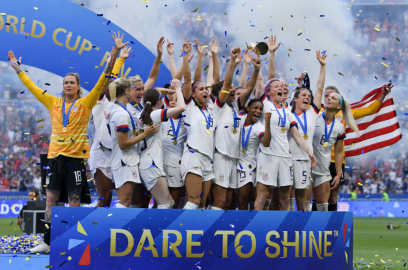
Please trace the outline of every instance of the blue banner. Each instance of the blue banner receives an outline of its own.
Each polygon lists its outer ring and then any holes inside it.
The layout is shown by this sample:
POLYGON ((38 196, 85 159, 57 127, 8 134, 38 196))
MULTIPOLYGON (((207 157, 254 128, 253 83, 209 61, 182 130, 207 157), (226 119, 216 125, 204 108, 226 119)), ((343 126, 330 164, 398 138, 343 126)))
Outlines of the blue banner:
POLYGON ((353 251, 353 217, 351 212, 310 212, 248 211, 174 210, 142 209, 68 208, 52 207, 51 247, 50 264, 67 269, 77 268, 86 269, 103 269, 109 267, 113 269, 132 269, 137 265, 138 269, 221 269, 259 269, 263 268, 284 269, 352 269, 353 251))
POLYGON ((403 217, 408 218, 408 201, 387 201, 389 202, 381 201, 350 201, 342 202, 338 202, 338 211, 349 211, 353 212, 354 217, 403 217))
MULTIPOLYGON (((43 0, 39 1, 33 0, 21 0, 19 1, 2 1, 0 13, 0 39, 4 42, 0 42, 1 61, 7 61, 7 51, 13 50, 17 58, 22 57, 23 69, 25 64, 42 69, 63 77, 70 72, 79 73, 82 87, 88 91, 93 88, 101 74, 107 58, 110 54, 114 42, 111 36, 115 32, 119 31, 125 34, 124 42, 129 40, 134 54, 126 62, 121 71, 119 77, 138 74, 144 81, 148 78, 155 56, 137 40, 104 17, 97 14, 78 4, 67 1, 43 0)), ((159 78, 155 84, 162 86, 171 79, 170 71, 162 64, 159 78)), ((50 86, 53 87, 62 87, 62 81, 60 86, 50 86)))
POLYGON ((1 200, 0 203, 0 218, 17 218, 23 206, 26 205, 27 201, 25 200, 1 200))

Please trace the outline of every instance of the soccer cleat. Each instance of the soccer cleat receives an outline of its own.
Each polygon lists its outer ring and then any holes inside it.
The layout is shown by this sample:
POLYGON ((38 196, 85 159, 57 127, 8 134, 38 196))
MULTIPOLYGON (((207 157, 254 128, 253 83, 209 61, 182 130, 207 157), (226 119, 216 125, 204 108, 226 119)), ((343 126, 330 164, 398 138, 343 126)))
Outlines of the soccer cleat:
POLYGON ((30 253, 49 253, 50 251, 50 246, 45 243, 42 243, 37 246, 31 249, 30 248, 30 253))

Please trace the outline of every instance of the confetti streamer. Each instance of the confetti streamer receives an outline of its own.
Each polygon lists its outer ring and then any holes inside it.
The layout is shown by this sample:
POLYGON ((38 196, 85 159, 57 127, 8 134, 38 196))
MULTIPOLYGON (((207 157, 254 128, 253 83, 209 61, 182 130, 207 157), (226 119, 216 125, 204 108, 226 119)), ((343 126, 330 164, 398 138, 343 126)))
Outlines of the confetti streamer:
POLYGON ((376 28, 375 29, 376 31, 380 31, 380 29, 376 28))
POLYGON ((338 73, 339 75, 343 76, 345 75, 339 72, 338 73))
POLYGON ((382 64, 387 67, 388 67, 388 65, 382 62, 380 63, 382 64))
POLYGON ((397 36, 396 39, 399 43, 400 41, 400 40, 397 36))

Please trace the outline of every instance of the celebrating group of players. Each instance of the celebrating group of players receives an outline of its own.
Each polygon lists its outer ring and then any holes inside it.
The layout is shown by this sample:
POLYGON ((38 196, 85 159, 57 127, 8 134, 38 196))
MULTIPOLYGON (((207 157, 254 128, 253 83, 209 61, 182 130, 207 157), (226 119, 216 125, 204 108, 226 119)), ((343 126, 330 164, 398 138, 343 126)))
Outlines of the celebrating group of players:
POLYGON ((177 69, 173 56, 173 44, 167 41, 172 82, 162 88, 153 88, 159 73, 164 41, 162 36, 157 45, 157 56, 147 81, 143 83, 141 77, 117 78, 120 69, 132 50, 119 34, 113 36, 115 45, 105 68, 95 87, 83 98, 78 74, 70 73, 64 77, 62 98, 57 98, 41 90, 20 68, 21 61, 10 50, 9 60, 23 83, 50 112, 52 124, 52 133, 49 148, 47 170, 47 206, 44 242, 31 252, 43 252, 49 250, 51 223, 51 207, 59 201, 68 201, 71 207, 90 202, 84 159, 88 160, 100 198, 97 207, 110 207, 113 188, 120 198, 116 208, 147 207, 152 196, 158 209, 169 209, 173 208, 222 210, 233 209, 247 210, 249 202, 254 201, 254 210, 293 210, 295 197, 298 212, 309 210, 312 196, 318 211, 337 210, 337 197, 344 167, 344 140, 346 124, 359 135, 355 119, 374 113, 392 88, 391 83, 383 86, 381 96, 367 108, 351 111, 349 104, 334 85, 324 89, 326 69, 326 53, 315 52, 321 68, 315 92, 310 89, 308 74, 302 73, 298 79, 298 86, 289 100, 288 84, 283 80, 275 78, 275 52, 280 45, 272 35, 269 39, 268 80, 264 83, 260 71, 261 61, 255 52, 255 57, 246 49, 241 56, 240 48, 232 48, 224 81, 220 80, 218 60, 218 42, 213 40, 206 54, 211 58, 206 82, 200 81, 204 48, 196 39, 194 46, 186 39, 182 47, 183 64, 177 69), (243 58, 244 64, 239 87, 233 85, 234 68, 243 58), (197 51, 198 57, 193 79, 189 64, 193 46, 197 51), (87 131, 89 116, 95 129, 92 147, 89 147, 87 131), (255 67, 250 79, 246 80, 249 63, 255 67), (185 205, 179 205, 180 197, 186 197, 185 205))

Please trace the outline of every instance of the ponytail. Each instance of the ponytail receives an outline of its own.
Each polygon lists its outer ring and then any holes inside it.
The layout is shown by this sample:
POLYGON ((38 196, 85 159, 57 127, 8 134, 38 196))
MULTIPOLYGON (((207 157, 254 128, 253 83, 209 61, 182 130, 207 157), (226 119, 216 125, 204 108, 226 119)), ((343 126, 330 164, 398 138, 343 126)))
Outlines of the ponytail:
POLYGON ((349 102, 342 97, 343 98, 343 102, 342 107, 341 109, 343 114, 343 118, 346 124, 359 136, 360 136, 359 130, 356 122, 350 109, 350 105, 349 102))
POLYGON ((129 80, 124 78, 120 78, 114 81, 109 84, 109 93, 111 98, 111 102, 112 102, 116 101, 118 97, 120 97, 124 95, 126 95, 126 90, 130 88, 131 86, 131 84, 129 80))
POLYGON ((155 89, 148 89, 145 93, 143 99, 145 103, 145 106, 141 114, 141 119, 143 124, 147 125, 151 125, 153 124, 153 120, 151 118, 151 114, 155 105, 160 101, 162 97, 159 91, 155 89))
POLYGON ((116 81, 112 81, 109 85, 109 93, 111 98, 111 102, 117 101, 116 100, 116 81))

